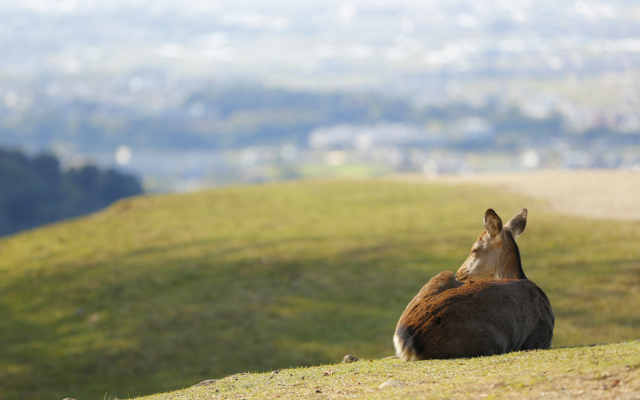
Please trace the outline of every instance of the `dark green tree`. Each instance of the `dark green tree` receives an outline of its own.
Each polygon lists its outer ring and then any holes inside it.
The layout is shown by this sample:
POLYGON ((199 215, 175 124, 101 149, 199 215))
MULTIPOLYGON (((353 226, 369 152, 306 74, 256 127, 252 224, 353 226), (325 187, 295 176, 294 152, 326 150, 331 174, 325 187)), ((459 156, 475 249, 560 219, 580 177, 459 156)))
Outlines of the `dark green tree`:
POLYGON ((135 177, 112 170, 102 171, 94 166, 86 166, 62 172, 58 159, 51 155, 44 154, 31 158, 18 151, 0 149, 0 235, 5 235, 68 218, 82 215, 99 210, 119 199, 143 193, 141 185, 135 177))

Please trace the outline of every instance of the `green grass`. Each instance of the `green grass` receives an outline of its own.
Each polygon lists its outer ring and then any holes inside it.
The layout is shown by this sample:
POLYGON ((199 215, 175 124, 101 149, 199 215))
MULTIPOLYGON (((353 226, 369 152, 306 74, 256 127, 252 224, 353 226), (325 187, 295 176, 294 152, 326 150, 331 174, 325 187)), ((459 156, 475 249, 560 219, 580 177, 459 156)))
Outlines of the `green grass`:
POLYGON ((529 207, 529 223, 519 241, 525 273, 548 293, 557 318, 554 346, 620 341, 640 337, 640 223, 580 219, 546 213, 544 204, 483 188, 368 180, 360 181, 313 181, 221 189, 186 195, 150 196, 126 200, 91 216, 0 240, 0 399, 47 398, 125 398, 185 387, 200 381, 236 373, 334 362, 346 354, 373 359, 393 354, 391 339, 396 322, 406 305, 430 277, 443 270, 455 270, 463 263, 475 238, 481 232, 484 209, 492 207, 506 220, 522 207, 529 207))
POLYGON ((636 398, 640 390, 640 341, 586 347, 558 348, 542 351, 518 352, 497 356, 463 359, 404 362, 398 359, 378 360, 363 360, 348 364, 339 364, 281 370, 276 373, 242 373, 223 378, 202 387, 194 387, 179 391, 145 397, 144 400, 192 400, 218 398, 223 399, 251 398, 258 399, 288 398, 292 399, 309 398, 358 398, 377 399, 418 398, 441 399, 550 397, 555 398, 586 398, 605 399, 636 398), (399 387, 379 387, 389 380, 399 381, 399 387))

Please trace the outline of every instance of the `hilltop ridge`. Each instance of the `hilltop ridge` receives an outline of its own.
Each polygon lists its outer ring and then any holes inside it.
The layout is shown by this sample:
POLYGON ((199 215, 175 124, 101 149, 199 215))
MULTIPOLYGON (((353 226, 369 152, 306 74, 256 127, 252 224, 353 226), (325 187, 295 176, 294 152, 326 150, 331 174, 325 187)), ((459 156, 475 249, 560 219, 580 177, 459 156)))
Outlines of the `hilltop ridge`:
POLYGON ((541 398, 636 399, 640 390, 640 360, 637 355, 640 348, 640 342, 636 340, 627 342, 511 353, 497 356, 462 359, 405 362, 397 359, 375 360, 362 360, 356 363, 329 365, 284 370, 264 374, 245 373, 233 375, 219 380, 203 382, 199 385, 179 391, 145 397, 144 400, 183 399, 190 400, 216 398, 225 399, 241 397, 246 398, 358 398, 377 399, 416 398, 458 399, 479 398, 541 398))

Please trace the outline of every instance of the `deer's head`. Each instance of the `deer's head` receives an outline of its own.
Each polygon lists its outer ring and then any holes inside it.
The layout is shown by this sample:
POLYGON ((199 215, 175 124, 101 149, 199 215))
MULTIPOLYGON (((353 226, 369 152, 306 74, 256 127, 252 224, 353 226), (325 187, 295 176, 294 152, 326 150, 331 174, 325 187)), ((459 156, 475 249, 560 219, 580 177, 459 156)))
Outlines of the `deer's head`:
POLYGON ((473 279, 491 278, 496 279, 521 279, 525 278, 520 262, 520 256, 515 240, 525 229, 527 217, 527 209, 523 209, 515 215, 503 226, 501 218, 491 209, 487 209, 483 220, 486 231, 480 234, 471 249, 470 255, 457 272, 456 279, 462 281, 473 279))

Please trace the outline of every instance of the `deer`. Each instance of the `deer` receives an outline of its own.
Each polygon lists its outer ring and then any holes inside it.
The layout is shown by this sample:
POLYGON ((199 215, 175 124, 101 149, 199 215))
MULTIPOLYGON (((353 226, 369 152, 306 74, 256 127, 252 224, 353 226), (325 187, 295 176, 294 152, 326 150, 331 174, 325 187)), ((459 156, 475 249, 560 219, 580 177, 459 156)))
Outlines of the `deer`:
POLYGON ((504 225, 493 209, 486 210, 483 220, 486 230, 480 234, 471 249, 471 253, 455 275, 450 271, 444 271, 432 278, 409 303, 398 322, 393 339, 397 356, 406 361, 434 359, 464 358, 495 355, 509 352, 549 348, 552 342, 555 319, 549 300, 544 291, 526 277, 523 271, 520 254, 516 239, 525 229, 527 218, 527 209, 523 208, 504 225))

